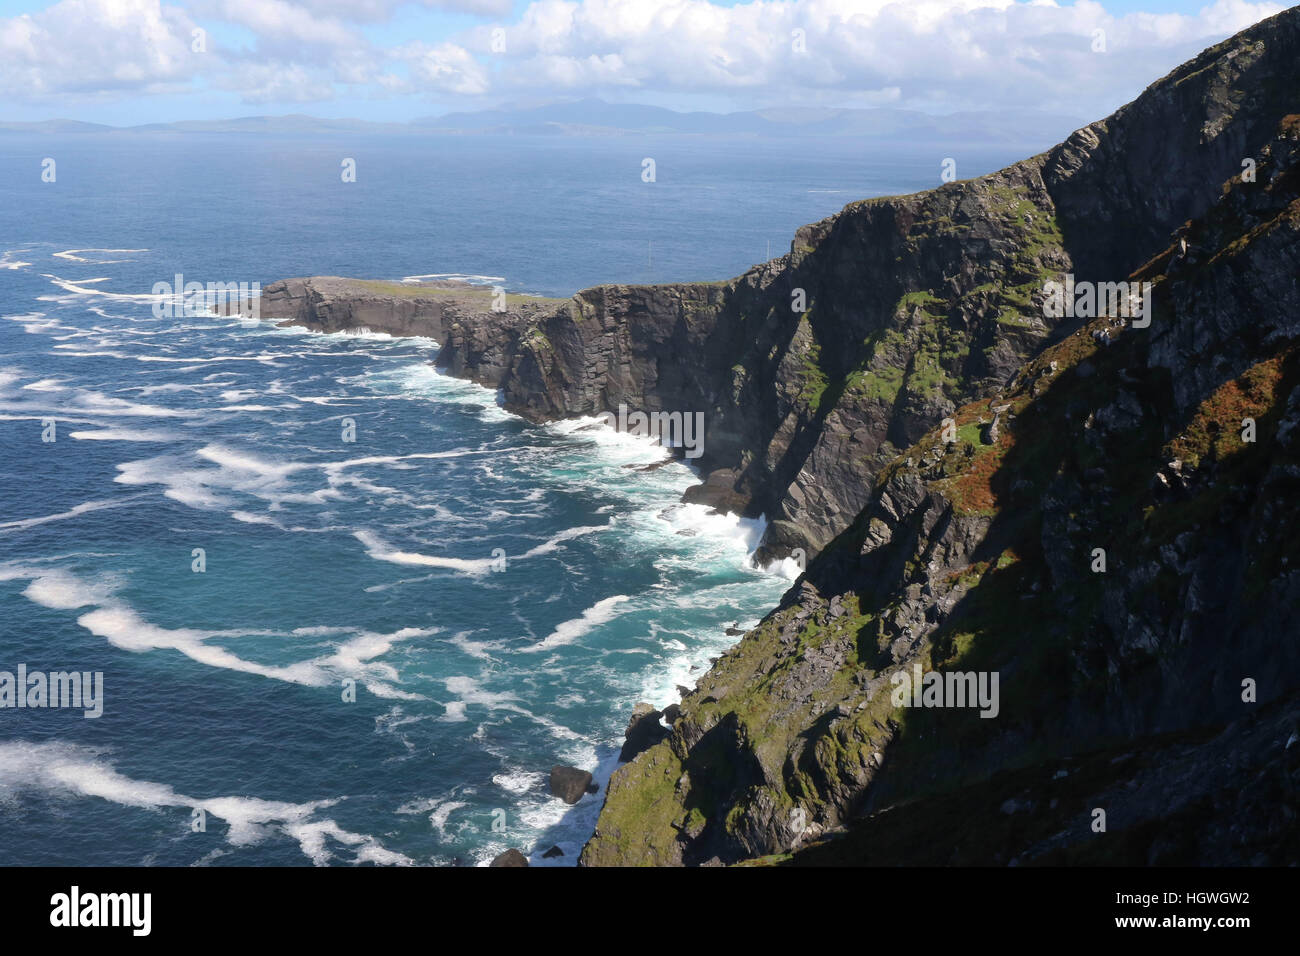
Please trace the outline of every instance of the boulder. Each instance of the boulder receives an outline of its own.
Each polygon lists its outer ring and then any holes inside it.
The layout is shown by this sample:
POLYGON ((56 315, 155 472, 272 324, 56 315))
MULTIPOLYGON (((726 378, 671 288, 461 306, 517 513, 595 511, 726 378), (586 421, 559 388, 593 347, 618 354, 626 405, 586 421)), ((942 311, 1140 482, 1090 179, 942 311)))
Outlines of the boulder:
POLYGON ((542 854, 543 858, 547 858, 547 859, 565 856, 564 851, 554 844, 553 846, 542 854))
POLYGON ((517 849, 512 848, 505 851, 494 858, 489 867, 529 867, 528 859, 517 849))
POLYGON ((574 767, 557 765, 552 768, 550 776, 550 790, 552 794, 560 798, 570 805, 575 804, 584 795, 593 791, 589 789, 593 782, 592 774, 574 767))
POLYGON ((687 488, 682 497, 682 502, 706 505, 718 513, 743 513, 751 497, 736 487, 741 475, 738 470, 724 468, 714 470, 707 475, 702 483, 687 488))

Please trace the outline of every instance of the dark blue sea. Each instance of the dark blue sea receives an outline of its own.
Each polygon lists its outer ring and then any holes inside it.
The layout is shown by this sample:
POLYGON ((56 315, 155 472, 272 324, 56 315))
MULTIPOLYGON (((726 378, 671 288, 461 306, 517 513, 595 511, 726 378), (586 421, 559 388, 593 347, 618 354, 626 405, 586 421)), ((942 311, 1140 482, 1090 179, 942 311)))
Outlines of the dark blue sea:
MULTIPOLYGON (((257 282, 317 273, 390 279, 457 274, 529 294, 566 295, 594 283, 724 279, 787 249, 794 230, 860 198, 937 186, 942 155, 842 141, 767 142, 683 137, 410 136, 375 138, 130 133, 51 137, 0 133, 0 671, 103 673, 102 717, 64 708, 0 708, 0 864, 481 864, 513 845, 538 864, 571 865, 590 834, 632 705, 672 703, 733 640, 724 629, 755 624, 789 585, 789 574, 749 563, 763 526, 678 503, 693 474, 681 463, 640 471, 666 454, 655 445, 580 421, 534 426, 499 409, 494 392, 435 373, 436 341, 365 334, 325 335, 232 318, 155 315, 153 288, 158 281, 257 282), (558 762, 593 770, 603 792, 570 808, 547 793, 547 773, 558 762), (341 182, 341 161, 356 160, 357 182, 341 182), (642 182, 643 158, 655 159, 656 182, 642 182), (41 181, 43 159, 55 159, 55 182, 41 181)), ((963 177, 995 169, 1046 144, 959 154, 963 177)))

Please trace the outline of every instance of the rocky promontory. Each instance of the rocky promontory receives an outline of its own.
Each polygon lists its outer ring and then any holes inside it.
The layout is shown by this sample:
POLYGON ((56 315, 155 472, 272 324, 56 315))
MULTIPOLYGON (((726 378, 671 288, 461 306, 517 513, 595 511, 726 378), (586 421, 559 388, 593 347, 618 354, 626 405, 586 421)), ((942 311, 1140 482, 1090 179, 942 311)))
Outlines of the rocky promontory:
POLYGON ((441 344, 437 366, 501 391, 506 408, 534 421, 629 410, 704 413, 703 455, 696 461, 706 481, 690 498, 770 520, 764 555, 783 556, 798 547, 810 558, 850 524, 868 502, 872 483, 881 468, 962 403, 998 392, 1021 365, 1077 323, 1043 316, 1043 282, 1072 274, 1077 281, 1120 282, 1187 220, 1204 212, 1288 107, 1288 93, 1256 80, 1279 58, 1243 44, 1208 71, 1173 74, 1112 116, 1080 130, 1059 147, 995 173, 908 196, 864 200, 796 233, 788 253, 727 282, 597 286, 560 301, 510 295, 493 310, 492 289, 445 283, 438 287, 321 277, 272 283, 263 291, 262 314, 329 331, 354 328, 431 336, 441 344))
POLYGON ((911 860, 905 843, 862 839, 883 827, 953 844, 952 862, 1215 860, 1226 845, 1244 862, 1294 862, 1297 765, 1277 729, 1300 717, 1300 652, 1292 616, 1300 601, 1300 557, 1292 505, 1300 480, 1300 325, 1300 11, 1287 11, 1215 46, 1151 86, 1138 99, 1047 152, 988 175, 908 196, 864 200, 796 233, 788 253, 726 282, 594 287, 565 300, 486 301, 491 293, 315 278, 268 285, 262 313, 324 330, 359 328, 435 337, 440 368, 499 389, 507 408, 536 421, 617 410, 704 412, 703 483, 687 496, 769 520, 764 555, 802 553, 811 563, 780 605, 716 664, 675 711, 672 728, 615 772, 583 864, 698 864, 753 859, 899 863, 911 860), (907 706, 892 694, 901 674, 999 674, 997 713, 907 706), (1110 304, 1083 315, 1044 309, 1048 282, 1076 286, 1151 283, 1154 308, 1139 323, 1110 304), (1238 787, 1218 758, 1240 742, 1240 768, 1273 796, 1238 787), (1228 833, 1203 822, 1213 806, 1256 813, 1228 833), (1156 826, 1165 809, 1188 822, 1171 849, 1156 826), (1113 766, 1133 766, 1138 790, 1123 791, 1113 766), (1089 823, 1109 807, 1111 840, 1089 823))
POLYGON ((1061 233, 1075 267, 1128 255, 1122 276, 1153 285, 1155 303, 1149 326, 1105 310, 1052 340, 990 396, 960 405, 876 473, 866 504, 772 612, 723 657, 683 700, 670 737, 615 772, 583 865, 763 862, 825 864, 1295 864, 1300 776, 1300 534, 1293 505, 1300 479, 1300 13, 1292 10, 1215 47, 1148 90, 1138 101, 1038 160, 1062 212, 1090 201, 1096 219, 1076 247, 1081 222, 1061 233), (1174 199, 1181 185, 1133 168, 1129 156, 1151 157, 1177 142, 1184 185, 1211 167, 1220 179, 1174 199), (905 691, 925 683, 999 678, 992 700, 925 700, 905 691), (1126 219, 1107 207, 1132 190, 1126 219), (1091 192, 1068 184, 1091 178, 1091 192))

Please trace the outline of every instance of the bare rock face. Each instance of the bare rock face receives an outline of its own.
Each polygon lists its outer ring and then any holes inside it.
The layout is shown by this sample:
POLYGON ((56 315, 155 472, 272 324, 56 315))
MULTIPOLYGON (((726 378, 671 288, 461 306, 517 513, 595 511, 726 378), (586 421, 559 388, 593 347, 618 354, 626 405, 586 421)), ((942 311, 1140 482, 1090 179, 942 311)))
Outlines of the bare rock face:
MULTIPOLYGON (((1059 253, 1078 277, 1149 280, 1156 304, 1147 328, 1098 316, 1018 343, 1012 330, 989 339, 982 368, 1007 373, 994 394, 964 400, 945 382, 956 439, 935 419, 871 470, 863 498, 779 606, 716 663, 683 702, 670 736, 616 771, 582 865, 707 864, 781 853, 812 863, 1282 863, 1294 858, 1298 747, 1286 749, 1300 706, 1300 649, 1292 617, 1300 601, 1300 438, 1300 81, 1300 10, 1290 10, 1208 51, 1120 111, 1032 162, 1049 204, 1019 206, 1025 222, 1049 208, 1059 229, 1059 253), (984 706, 922 706, 898 689, 919 675, 1000 677, 999 694, 984 706), (1094 805, 1114 809, 1104 844, 1076 821, 1094 805), (1179 173, 1148 185, 1138 171, 1152 163, 1179 173), (986 444, 978 426, 993 419, 999 428, 986 444), (1256 176, 1242 179, 1242 156, 1254 160, 1256 176), (1239 785, 1248 776, 1268 794, 1239 785)), ((1007 181, 1005 173, 897 201, 882 201, 905 236, 904 210, 934 209, 935 194, 965 193, 952 208, 979 210, 978 195, 1007 181)), ((1002 248, 972 266, 982 283, 1024 276, 1002 248)), ((797 503, 779 515, 812 514, 828 500, 797 479, 784 492, 797 503)), ((991 249, 973 216, 951 239, 972 250, 991 249)), ((869 227, 882 208, 855 217, 850 206, 829 231, 869 227)), ((875 257, 897 264, 898 248, 883 242, 857 268, 871 274, 875 257)), ((973 288, 956 298, 975 329, 981 322, 973 288)), ((888 427, 907 422, 901 390, 888 427)), ((966 288, 959 269, 946 288, 966 288)))
POLYGON ((1211 207, 1221 186, 1295 105, 1280 65, 1296 45, 1294 18, 1281 17, 1203 53, 1105 120, 1083 128, 1053 150, 990 175, 914 195, 862 201, 798 231, 788 253, 725 283, 594 286, 565 301, 509 296, 502 311, 493 311, 492 291, 453 283, 417 286, 322 277, 273 283, 263 294, 263 313, 329 331, 354 328, 432 336, 442 345, 436 363, 448 372, 500 390, 507 408, 535 421, 628 409, 704 414, 705 432, 699 466, 706 479, 686 499, 782 524, 779 540, 764 541, 763 559, 783 557, 797 549, 810 558, 848 527, 866 505, 876 474, 960 404, 992 393, 1060 332, 1062 322, 1042 314, 1043 284, 1071 272, 1078 280, 1119 281, 1165 245, 1172 230, 1211 207))
POLYGON ((1213 205, 1221 186, 1294 106, 1278 73, 1296 41, 1291 19, 1275 18, 1266 29, 1229 40, 1176 71, 1109 118, 1081 129, 1056 149, 989 175, 912 195, 853 202, 837 215, 800 229, 786 254, 727 282, 593 287, 563 301, 509 297, 504 312, 491 311, 488 290, 445 284, 435 289, 335 279, 290 280, 266 288, 264 307, 327 331, 360 326, 438 339, 438 367, 500 390, 508 409, 536 421, 627 409, 704 414, 703 455, 694 461, 706 479, 687 499, 781 524, 779 540, 765 540, 764 559, 819 552, 864 509, 878 471, 963 403, 994 393, 1028 360, 1062 333, 1063 320, 1043 316, 1043 284, 1073 273, 1078 280, 1119 281, 1166 245, 1170 232, 1213 205))
POLYGON ((656 744, 668 736, 669 732, 660 722, 664 714, 649 704, 644 702, 636 704, 625 733, 625 741, 620 752, 620 762, 627 762, 643 751, 656 744))
POLYGON ((263 318, 282 320, 283 324, 302 325, 328 332, 366 329, 400 335, 426 335, 441 339, 443 312, 454 300, 451 289, 440 295, 431 288, 421 297, 418 287, 394 283, 327 277, 315 277, 283 280, 269 284, 263 291, 260 305, 263 318))

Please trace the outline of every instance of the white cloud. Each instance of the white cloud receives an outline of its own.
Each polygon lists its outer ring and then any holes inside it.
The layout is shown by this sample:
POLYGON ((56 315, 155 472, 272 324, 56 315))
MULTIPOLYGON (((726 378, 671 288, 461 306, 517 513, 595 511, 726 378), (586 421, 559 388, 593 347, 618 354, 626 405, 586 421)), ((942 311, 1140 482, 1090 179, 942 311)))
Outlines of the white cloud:
POLYGON ((431 48, 419 43, 405 46, 395 51, 399 58, 408 62, 414 81, 420 87, 439 92, 470 96, 476 96, 487 92, 490 88, 489 73, 468 50, 455 44, 445 43, 431 48))
POLYGON ((360 31, 331 16, 323 16, 302 3, 283 0, 201 0, 192 7, 198 15, 217 19, 247 27, 257 35, 260 45, 279 47, 295 44, 312 48, 332 48, 345 49, 367 45, 360 31))
POLYGON ((510 13, 514 5, 513 0, 298 0, 299 5, 314 13, 358 21, 379 21, 389 18, 397 8, 412 3, 428 8, 468 13, 484 16, 504 16, 510 13))
POLYGON ((1218 0, 1197 15, 1161 14, 1110 15, 1102 4, 1085 0, 1064 8, 1051 2, 1017 3, 1007 0, 774 0, 721 8, 702 0, 536 0, 506 32, 506 52, 492 54, 490 26, 473 29, 459 41, 483 61, 500 56, 490 92, 504 94, 547 89, 557 93, 598 93, 611 88, 659 93, 713 93, 753 102, 830 101, 842 103, 878 100, 897 88, 904 104, 961 106, 1074 106, 1083 98, 1092 106, 1135 93, 1162 72, 1209 43, 1283 9, 1278 3, 1218 0), (1092 52, 1093 30, 1105 30, 1107 53, 1092 52), (796 49, 795 30, 801 31, 803 50, 796 49))
POLYGON ((31 101, 55 96, 97 98, 190 89, 197 76, 256 103, 320 101, 344 91, 365 96, 431 96, 470 107, 504 99, 599 95, 666 103, 702 94, 739 108, 786 104, 866 105, 886 102, 923 108, 1040 107, 1099 116, 1205 46, 1283 8, 1278 3, 1217 0, 1194 15, 1136 13, 1118 17, 1094 0, 1059 6, 1052 0, 759 0, 724 8, 700 0, 534 0, 510 23, 511 0, 179 0, 185 8, 150 0, 63 0, 37 13, 0 20, 0 95, 31 101), (390 48, 368 38, 368 25, 386 20, 402 7, 466 11, 490 18, 464 33, 418 36, 390 48), (207 54, 190 52, 194 22, 232 25, 252 35, 252 43, 225 49, 210 39, 207 54), (1105 30, 1107 53, 1092 53, 1092 33, 1105 30), (492 49, 495 27, 505 27, 505 50, 492 49))
POLYGON ((152 0, 64 0, 38 13, 0 20, 0 93, 31 97, 66 92, 100 95, 127 90, 160 90, 186 83, 198 66, 197 54, 191 51, 193 23, 183 10, 152 0))
POLYGON ((62 0, 40 12, 0 20, 0 95, 28 101, 47 99, 78 100, 193 90, 196 78, 205 77, 215 88, 236 91, 246 103, 300 103, 333 98, 338 84, 385 84, 380 79, 384 58, 356 26, 338 19, 316 16, 300 4, 281 0, 200 0, 189 11, 154 0, 62 0), (205 34, 201 50, 194 50, 194 30, 215 21, 246 27, 256 38, 255 49, 224 49, 214 36, 205 34))

